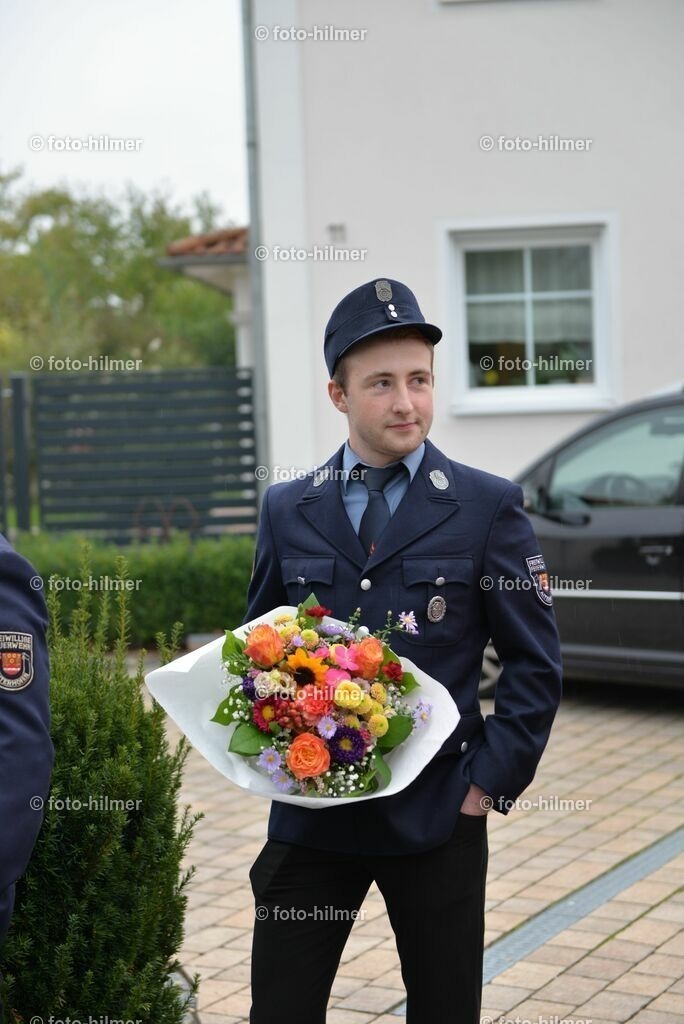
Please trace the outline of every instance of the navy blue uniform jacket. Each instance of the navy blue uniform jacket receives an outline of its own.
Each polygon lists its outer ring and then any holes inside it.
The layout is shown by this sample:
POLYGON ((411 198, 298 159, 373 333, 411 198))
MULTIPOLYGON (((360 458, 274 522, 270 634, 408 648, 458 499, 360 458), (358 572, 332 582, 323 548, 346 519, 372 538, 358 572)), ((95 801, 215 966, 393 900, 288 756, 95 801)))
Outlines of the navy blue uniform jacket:
POLYGON ((50 734, 50 717, 48 692, 49 664, 46 637, 47 611, 41 589, 33 589, 30 580, 38 575, 29 563, 14 550, 4 537, 0 534, 0 947, 6 935, 14 904, 15 884, 25 871, 43 820, 42 803, 47 797, 53 764, 54 750, 50 734))
POLYGON ((372 854, 403 854, 429 849, 449 839, 471 781, 492 797, 494 809, 504 813, 532 780, 549 735, 561 693, 561 660, 555 616, 546 594, 540 595, 538 573, 540 548, 524 508, 521 488, 508 480, 450 460, 427 439, 423 460, 371 556, 367 557, 347 515, 340 491, 343 444, 318 473, 328 477, 316 486, 315 475, 269 486, 262 501, 253 574, 248 591, 246 623, 280 605, 296 605, 312 592, 336 617, 345 619, 360 606, 360 622, 373 630, 384 626, 387 612, 415 611, 419 635, 394 632, 390 641, 398 656, 406 656, 449 689, 462 716, 457 727, 434 758, 405 790, 389 797, 317 810, 272 801, 268 838, 324 849, 372 854), (491 636, 504 667, 496 689, 495 712, 482 719, 478 693, 483 650, 491 636), (440 622, 428 621, 427 604, 437 594, 446 600, 446 613, 440 622), (437 487, 429 475, 440 470, 449 486, 437 487))

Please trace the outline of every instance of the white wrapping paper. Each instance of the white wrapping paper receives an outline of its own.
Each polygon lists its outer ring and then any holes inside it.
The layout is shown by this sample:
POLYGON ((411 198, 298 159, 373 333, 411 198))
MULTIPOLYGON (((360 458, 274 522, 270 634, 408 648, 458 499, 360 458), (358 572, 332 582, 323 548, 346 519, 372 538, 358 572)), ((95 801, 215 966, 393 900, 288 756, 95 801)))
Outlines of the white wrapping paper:
MULTIPOLYGON (((219 704, 228 694, 222 680, 222 650, 224 641, 222 637, 147 674, 144 679, 150 692, 195 747, 216 770, 238 786, 258 796, 316 809, 342 805, 347 802, 374 799, 395 794, 407 787, 433 757, 456 727, 460 717, 455 702, 444 686, 421 670, 407 658, 401 658, 403 669, 412 673, 420 685, 404 698, 414 708, 421 698, 432 704, 431 714, 427 722, 417 728, 400 746, 383 755, 391 770, 391 781, 384 789, 352 798, 306 796, 279 792, 267 776, 256 769, 242 756, 228 751, 229 740, 238 723, 225 726, 211 721, 219 704)), ((272 625, 276 616, 285 613, 296 615, 297 608, 282 606, 232 631, 243 639, 251 626, 265 622, 272 625)), ((338 619, 325 617, 321 623, 340 623, 338 619)))

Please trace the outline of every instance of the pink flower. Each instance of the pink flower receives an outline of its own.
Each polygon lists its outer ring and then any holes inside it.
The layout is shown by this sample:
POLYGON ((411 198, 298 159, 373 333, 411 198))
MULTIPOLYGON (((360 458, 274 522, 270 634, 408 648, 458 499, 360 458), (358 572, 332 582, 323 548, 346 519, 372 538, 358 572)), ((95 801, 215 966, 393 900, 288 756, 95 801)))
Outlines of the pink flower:
POLYGON ((359 668, 354 647, 347 648, 344 644, 333 644, 331 648, 331 657, 338 666, 343 669, 347 669, 354 672, 359 668))
POLYGON ((333 696, 337 685, 340 681, 351 679, 350 673, 344 670, 332 668, 328 668, 325 681, 330 695, 333 696))

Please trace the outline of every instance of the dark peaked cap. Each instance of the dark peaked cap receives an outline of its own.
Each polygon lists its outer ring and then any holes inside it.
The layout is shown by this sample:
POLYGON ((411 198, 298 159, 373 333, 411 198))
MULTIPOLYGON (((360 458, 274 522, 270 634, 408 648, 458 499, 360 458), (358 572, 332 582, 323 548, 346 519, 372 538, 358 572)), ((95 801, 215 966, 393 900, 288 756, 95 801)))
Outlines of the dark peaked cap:
POLYGON ((392 279, 376 279, 355 289, 344 297, 334 309, 325 330, 324 354, 330 377, 334 374, 335 366, 340 357, 356 343, 393 328, 415 327, 431 341, 436 344, 442 337, 442 331, 437 327, 426 322, 414 294, 406 285, 392 279))

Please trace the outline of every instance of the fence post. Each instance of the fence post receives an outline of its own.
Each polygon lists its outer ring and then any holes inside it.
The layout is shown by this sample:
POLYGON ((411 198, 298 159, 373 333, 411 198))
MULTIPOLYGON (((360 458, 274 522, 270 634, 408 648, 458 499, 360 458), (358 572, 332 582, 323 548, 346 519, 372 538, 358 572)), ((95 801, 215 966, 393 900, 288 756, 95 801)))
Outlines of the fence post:
POLYGON ((14 451, 14 472, 15 498, 17 513, 17 530, 30 530, 29 454, 28 443, 28 432, 26 374, 13 374, 11 378, 12 392, 12 420, 14 451))

